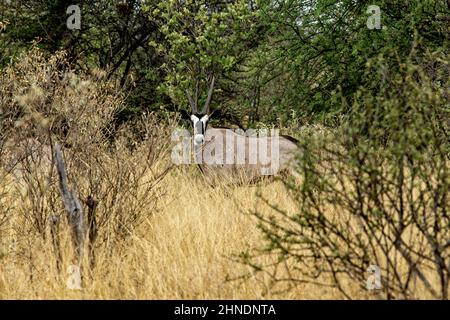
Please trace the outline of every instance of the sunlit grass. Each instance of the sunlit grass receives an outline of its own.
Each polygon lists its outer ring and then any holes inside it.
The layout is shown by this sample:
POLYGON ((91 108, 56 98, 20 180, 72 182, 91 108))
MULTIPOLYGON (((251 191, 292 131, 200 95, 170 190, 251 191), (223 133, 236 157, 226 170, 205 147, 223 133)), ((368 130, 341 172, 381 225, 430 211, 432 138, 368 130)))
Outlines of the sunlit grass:
MULTIPOLYGON (((106 299, 237 299, 285 298, 290 299, 321 298, 341 298, 336 291, 313 286, 302 286, 289 292, 277 293, 271 286, 270 276, 256 275, 244 281, 234 280, 251 271, 249 267, 236 261, 236 255, 261 242, 261 235, 252 216, 248 214, 252 209, 269 210, 257 196, 258 191, 292 211, 296 207, 279 181, 259 186, 218 186, 211 188, 194 169, 177 168, 164 181, 167 192, 158 209, 111 255, 100 248, 96 253, 96 267, 84 278, 82 290, 69 290, 65 284, 70 276, 67 272, 73 254, 67 226, 61 229, 61 241, 63 249, 63 271, 58 274, 50 237, 44 240, 40 235, 22 233, 27 223, 21 216, 14 216, 3 233, 0 264, 0 298, 50 299, 73 298, 106 299)), ((16 197, 12 193, 10 201, 16 197)))

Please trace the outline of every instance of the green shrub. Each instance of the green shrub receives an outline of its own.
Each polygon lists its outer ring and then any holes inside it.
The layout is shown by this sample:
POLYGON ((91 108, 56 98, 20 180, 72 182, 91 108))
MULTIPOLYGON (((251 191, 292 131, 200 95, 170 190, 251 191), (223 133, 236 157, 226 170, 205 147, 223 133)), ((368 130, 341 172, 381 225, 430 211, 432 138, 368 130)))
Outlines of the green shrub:
POLYGON ((449 292, 450 268, 450 201, 449 197, 450 179, 450 108, 448 92, 449 68, 448 57, 441 51, 420 56, 413 50, 406 60, 397 59, 398 64, 394 67, 386 63, 397 58, 394 49, 387 57, 382 55, 368 62, 365 76, 373 79, 371 85, 356 91, 351 107, 342 102, 348 116, 334 135, 301 139, 304 150, 298 161, 298 171, 302 177, 299 185, 292 181, 286 182, 286 187, 298 204, 298 212, 292 214, 267 201, 274 209, 274 216, 266 216, 255 212, 260 228, 267 240, 265 248, 258 248, 251 254, 243 255, 244 260, 256 270, 265 271, 285 265, 289 268, 289 279, 275 279, 275 283, 285 281, 291 284, 306 282, 324 283, 337 287, 347 298, 354 296, 355 283, 363 289, 369 276, 368 269, 371 265, 379 266, 381 273, 381 294, 387 298, 415 298, 420 289, 430 297, 447 299, 449 292), (260 252, 273 258, 269 264, 261 264, 260 252))

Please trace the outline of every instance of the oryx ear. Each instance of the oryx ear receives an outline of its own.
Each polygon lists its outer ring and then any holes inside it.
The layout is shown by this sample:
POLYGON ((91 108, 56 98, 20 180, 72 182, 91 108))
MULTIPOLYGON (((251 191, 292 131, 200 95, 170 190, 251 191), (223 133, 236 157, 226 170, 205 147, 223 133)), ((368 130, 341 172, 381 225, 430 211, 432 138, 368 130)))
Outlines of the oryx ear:
POLYGON ((209 120, 209 115, 207 114, 203 116, 200 120, 206 122, 209 120))
POLYGON ((200 121, 199 120, 199 118, 197 116, 193 115, 191 115, 190 118, 192 122, 200 121))

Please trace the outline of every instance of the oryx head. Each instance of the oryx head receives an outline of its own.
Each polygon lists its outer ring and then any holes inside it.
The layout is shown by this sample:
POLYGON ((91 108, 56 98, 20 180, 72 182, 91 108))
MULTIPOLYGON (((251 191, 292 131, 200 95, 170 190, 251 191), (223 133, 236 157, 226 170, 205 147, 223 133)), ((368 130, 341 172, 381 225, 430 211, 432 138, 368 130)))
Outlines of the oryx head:
POLYGON ((198 81, 197 83, 194 98, 195 96, 195 100, 190 96, 188 91, 185 92, 192 110, 190 117, 193 125, 193 130, 194 146, 201 146, 205 142, 205 138, 206 130, 208 123, 211 114, 209 110, 209 107, 211 100, 214 87, 215 78, 213 75, 210 85, 207 98, 204 106, 200 113, 197 107, 198 99, 198 81))

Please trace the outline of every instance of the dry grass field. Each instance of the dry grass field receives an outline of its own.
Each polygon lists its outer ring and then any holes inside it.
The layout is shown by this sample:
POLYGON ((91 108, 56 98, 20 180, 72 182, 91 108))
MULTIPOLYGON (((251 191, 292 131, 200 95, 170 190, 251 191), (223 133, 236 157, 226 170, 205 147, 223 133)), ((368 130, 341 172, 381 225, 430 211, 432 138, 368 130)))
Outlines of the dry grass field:
MULTIPOLYGON (((62 224, 61 233, 62 271, 58 272, 51 238, 47 229, 45 238, 30 229, 30 223, 18 208, 22 207, 18 188, 8 179, 3 179, 2 190, 7 196, 2 200, 9 203, 13 213, 11 218, 3 228, 0 246, 0 299, 342 299, 346 298, 337 289, 310 284, 301 284, 289 290, 272 280, 273 274, 265 273, 254 273, 250 267, 240 262, 237 257, 240 253, 255 247, 261 247, 264 240, 255 218, 249 213, 255 210, 271 216, 271 208, 264 204, 259 195, 276 203, 289 212, 293 212, 297 209, 282 183, 277 181, 254 186, 218 186, 211 188, 204 180, 195 167, 177 167, 162 181, 164 194, 154 212, 150 212, 136 230, 131 230, 127 238, 118 244, 113 252, 107 250, 107 246, 100 246, 96 251, 96 263, 94 269, 85 271, 81 289, 72 289, 68 286, 73 250, 70 231, 66 222, 62 224)), ((358 283, 343 279, 353 299, 371 299, 380 297, 362 289, 358 283)), ((281 278, 289 276, 284 269, 278 269, 276 277, 281 278)), ((431 298, 418 288, 416 298, 431 298)), ((330 209, 330 216, 340 215, 330 209)), ((320 278, 320 282, 327 282, 326 278, 320 278)))
MULTIPOLYGON (((193 169, 174 169, 164 182, 166 194, 155 212, 139 227, 112 256, 100 249, 97 253, 97 264, 80 290, 69 289, 66 285, 72 251, 69 231, 66 227, 62 233, 64 270, 59 276, 55 266, 55 256, 49 239, 44 240, 37 235, 21 233, 27 223, 19 214, 11 219, 1 239, 0 272, 0 299, 192 299, 278 299, 343 298, 336 290, 310 285, 302 285, 289 292, 279 292, 273 287, 269 276, 256 275, 244 281, 236 279, 252 270, 235 260, 235 256, 261 241, 261 234, 256 227, 256 221, 249 213, 252 209, 269 210, 257 196, 258 192, 283 205, 287 210, 294 210, 294 206, 280 182, 273 182, 266 185, 237 187, 219 186, 211 189, 193 169)), ((19 198, 10 189, 11 201, 19 198)))

